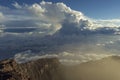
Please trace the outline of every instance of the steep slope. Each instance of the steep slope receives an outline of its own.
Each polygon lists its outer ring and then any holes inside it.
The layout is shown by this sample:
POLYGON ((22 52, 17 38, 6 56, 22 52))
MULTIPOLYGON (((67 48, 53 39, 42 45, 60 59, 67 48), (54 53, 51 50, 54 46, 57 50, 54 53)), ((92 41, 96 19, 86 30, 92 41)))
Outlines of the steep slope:
POLYGON ((32 61, 25 63, 19 64, 14 61, 15 60, 10 59, 1 61, 0 64, 0 80, 120 80, 120 57, 118 56, 112 56, 100 60, 92 61, 87 62, 79 64, 80 65, 72 65, 74 66, 66 65, 66 66, 61 64, 58 59, 54 58, 50 58, 35 60, 37 61, 32 61))
POLYGON ((60 72, 62 70, 59 70, 59 66, 60 64, 58 60, 54 58, 52 59, 42 59, 35 61, 27 62, 29 63, 18 64, 13 60, 5 60, 0 62, 0 80, 61 80, 62 78, 60 72))

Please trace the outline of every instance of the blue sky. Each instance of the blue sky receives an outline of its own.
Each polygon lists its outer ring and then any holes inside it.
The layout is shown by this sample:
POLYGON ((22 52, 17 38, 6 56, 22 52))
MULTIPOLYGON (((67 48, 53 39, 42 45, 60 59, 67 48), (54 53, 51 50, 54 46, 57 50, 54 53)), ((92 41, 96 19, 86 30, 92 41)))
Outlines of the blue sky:
MULTIPOLYGON (((91 18, 98 19, 114 19, 118 18, 116 19, 120 18, 120 9, 119 11, 120 5, 119 6, 120 0, 46 0, 44 1, 55 2, 62 2, 66 4, 66 5, 71 7, 72 9, 77 10, 82 12, 87 16, 91 18)), ((15 2, 18 2, 20 4, 26 3, 27 4, 32 4, 37 2, 38 3, 42 0, 0 0, 0 5, 7 6, 11 7, 11 4, 15 2)))

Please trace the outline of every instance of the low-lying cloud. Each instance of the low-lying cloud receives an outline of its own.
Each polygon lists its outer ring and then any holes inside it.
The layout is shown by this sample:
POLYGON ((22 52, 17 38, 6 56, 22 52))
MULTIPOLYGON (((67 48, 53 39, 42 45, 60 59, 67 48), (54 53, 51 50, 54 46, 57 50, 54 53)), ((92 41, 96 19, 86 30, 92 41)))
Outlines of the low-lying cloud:
POLYGON ((29 49, 28 51, 22 52, 15 55, 14 58, 17 62, 18 63, 23 63, 39 59, 44 58, 58 58, 59 60, 62 64, 71 65, 79 64, 85 62, 97 60, 107 57, 111 56, 115 56, 115 54, 102 54, 88 53, 87 54, 75 53, 64 52, 56 54, 36 54, 32 53, 29 49))

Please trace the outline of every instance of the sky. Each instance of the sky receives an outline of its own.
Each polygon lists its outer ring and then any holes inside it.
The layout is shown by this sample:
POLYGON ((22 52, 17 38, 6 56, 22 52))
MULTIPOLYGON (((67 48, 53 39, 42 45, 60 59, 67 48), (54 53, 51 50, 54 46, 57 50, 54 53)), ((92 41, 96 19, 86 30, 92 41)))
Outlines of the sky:
MULTIPOLYGON (((120 45, 120 24, 119 13, 120 15, 119 8, 119 1, 115 0, 75 0, 46 0, 41 2, 40 0, 0 0, 0 51, 2 51, 6 53, 17 54, 15 53, 23 52, 28 50, 37 51, 41 51, 49 53, 52 51, 58 52, 75 51, 82 51, 82 53, 89 52, 87 53, 99 52, 104 54, 109 52, 111 53, 115 52, 118 53, 120 48, 119 43, 120 45), (7 46, 7 50, 6 52, 6 48, 7 46)), ((2 54, 6 57, 7 54, 2 54)), ((64 53, 67 54, 69 53, 64 53)))
MULTIPOLYGON (((77 1, 69 0, 47 0, 43 1, 39 0, 0 0, 0 32, 6 32, 25 33, 35 32, 39 33, 52 34, 56 33, 58 31, 65 26, 71 26, 78 27, 81 29, 97 30, 95 29, 104 30, 109 30, 105 27, 114 28, 115 31, 119 32, 120 24, 120 18, 119 20, 120 15, 118 14, 120 14, 119 9, 118 11, 120 5, 118 3, 120 2, 117 0, 98 0, 89 0, 91 1, 83 0, 75 0, 77 1), (25 30, 27 29, 28 31, 25 30)), ((66 29, 67 29, 66 27, 65 32, 63 28, 63 31, 61 31, 67 33, 66 29)), ((72 27, 68 27, 68 31, 70 28, 72 27)), ((71 33, 75 31, 70 32, 71 33)))
MULTIPOLYGON (((115 18, 119 19, 120 17, 120 9, 119 11, 120 5, 119 6, 120 0, 44 0, 46 1, 53 2, 57 3, 55 2, 62 2, 66 4, 68 6, 75 10, 81 11, 82 12, 87 16, 91 18, 98 19, 117 19, 115 18)), ((37 2, 38 3, 42 0, 0 0, 0 5, 7 6, 11 7, 11 4, 15 2, 18 2, 20 4, 24 4, 22 3, 28 4, 32 4, 37 2)))
MULTIPOLYGON (((44 32, 48 34, 53 34, 64 26, 70 26, 72 25, 77 27, 78 26, 81 28, 88 29, 92 30, 90 29, 107 28, 105 27, 114 28, 119 28, 120 26, 120 13, 119 9, 120 5, 119 4, 119 0, 78 0, 75 1, 71 0, 43 0, 45 1, 39 0, 0 0, 0 25, 3 29, 4 26, 4 30, 2 29, 0 29, 1 32, 22 32, 20 31, 24 32, 26 31, 22 28, 27 28, 28 31, 25 32, 27 32, 36 31, 42 33, 44 32), (12 30, 7 30, 5 29, 10 29, 8 28, 12 28, 12 30), (23 29, 18 29, 18 27, 21 28, 23 29), (13 27, 15 28, 13 31, 13 27), (16 28, 17 26, 17 30, 16 28), (67 23, 69 24, 66 24, 67 23)), ((115 29, 118 31, 120 30, 115 29)))

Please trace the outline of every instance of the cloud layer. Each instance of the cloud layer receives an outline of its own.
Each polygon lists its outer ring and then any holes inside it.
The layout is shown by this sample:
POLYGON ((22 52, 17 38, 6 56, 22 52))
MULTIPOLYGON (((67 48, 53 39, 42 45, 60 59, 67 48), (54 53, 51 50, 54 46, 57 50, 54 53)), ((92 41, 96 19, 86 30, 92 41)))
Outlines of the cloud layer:
MULTIPOLYGON (((30 61, 39 59, 44 58, 58 58, 62 64, 71 65, 79 64, 85 62, 97 60, 107 57, 111 56, 115 56, 115 55, 116 54, 97 54, 93 53, 85 54, 77 53, 73 53, 65 52, 57 54, 37 54, 37 55, 33 53, 29 50, 27 51, 16 54, 14 58, 17 62, 18 63, 22 63, 29 62, 30 61)), ((116 55, 117 56, 118 56, 120 55, 116 55)))
MULTIPOLYGON (((4 7, 1 6, 0 9, 0 24, 5 26, 5 29, 10 29, 12 26, 12 29, 17 27, 21 28, 25 28, 26 29, 26 33, 44 33, 44 35, 54 34, 54 33, 58 32, 63 34, 66 33, 80 33, 87 30, 87 31, 97 33, 94 31, 97 31, 103 33, 104 31, 108 32, 111 30, 112 30, 111 33, 115 33, 115 31, 117 35, 119 32, 119 26, 120 20, 119 19, 107 20, 99 20, 91 19, 85 16, 84 15, 82 12, 74 10, 69 7, 63 3, 59 3, 45 2, 43 1, 38 4, 39 3, 35 3, 31 5, 29 5, 25 4, 21 5, 20 4, 16 2, 13 4, 12 4, 15 9, 4 7), (27 31, 28 28, 32 28, 30 27, 36 28, 31 31, 27 31), (26 28, 27 26, 27 30, 26 28)), ((7 32, 9 30, 6 30, 3 32, 7 32)), ((22 34, 22 31, 21 32, 22 34)))
MULTIPOLYGON (((44 2, 44 1, 39 4, 36 3, 32 5, 26 5, 28 4, 23 5, 19 5, 16 1, 14 4, 12 4, 16 9, 13 10, 11 9, 5 12, 4 13, 4 14, 6 17, 5 21, 2 23, 8 28, 13 27, 17 28, 15 27, 37 27, 36 33, 37 32, 43 32, 47 34, 53 34, 61 28, 63 23, 65 23, 66 20, 69 23, 73 23, 78 24, 80 20, 84 19, 84 17, 82 13, 77 11, 73 10, 65 5, 64 3, 60 3, 44 2), (10 11, 9 13, 7 12, 10 11)), ((3 16, 2 12, 0 15, 1 19, 3 16)))
MULTIPOLYGON (((31 5, 26 4, 20 5, 20 4, 16 2, 10 5, 15 8, 9 8, 1 6, 0 7, 0 39, 1 37, 0 44, 0 49, 1 53, 7 53, 7 54, 2 54, 2 57, 0 57, 1 58, 3 58, 3 55, 5 56, 5 57, 9 55, 10 57, 17 53, 24 51, 29 50, 33 51, 33 53, 41 53, 43 52, 47 54, 43 57, 51 57, 51 55, 46 55, 49 54, 54 53, 56 57, 58 53, 60 57, 61 54, 62 58, 64 54, 70 53, 70 55, 74 55, 71 53, 78 52, 85 53, 87 54, 92 52, 93 56, 98 54, 99 53, 112 53, 114 52, 119 53, 119 48, 120 48, 118 44, 120 43, 119 37, 120 31, 120 21, 119 19, 107 20, 98 20, 89 18, 82 13, 82 12, 74 10, 69 7, 66 4, 58 2, 60 3, 45 2, 43 1, 39 3, 35 3, 31 5), (66 52, 68 53, 63 53, 66 52)), ((16 58, 24 61, 25 56, 31 56, 27 54, 24 55, 20 54, 16 55, 16 58)), ((36 57, 26 58, 29 62, 29 59, 37 59, 35 58, 38 57, 39 58, 40 56, 35 55, 36 57)), ((63 62, 72 61, 67 58, 65 58, 69 60, 62 59, 63 62)), ((90 56, 88 55, 84 55, 85 57, 90 56)), ((81 53, 79 55, 83 57, 81 53)), ((77 59, 76 62, 80 62, 77 59)))

